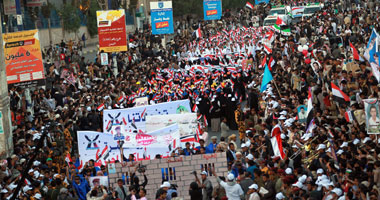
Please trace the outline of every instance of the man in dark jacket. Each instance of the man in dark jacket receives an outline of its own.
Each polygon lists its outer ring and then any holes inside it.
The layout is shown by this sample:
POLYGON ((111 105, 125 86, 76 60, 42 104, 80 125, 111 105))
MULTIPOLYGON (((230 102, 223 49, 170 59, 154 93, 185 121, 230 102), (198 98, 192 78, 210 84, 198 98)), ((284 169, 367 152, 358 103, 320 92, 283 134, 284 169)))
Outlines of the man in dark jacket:
POLYGON ((263 174, 262 179, 263 177, 264 184, 264 188, 269 192, 267 193, 266 194, 262 196, 262 200, 270 200, 274 199, 276 194, 275 189, 275 183, 273 182, 269 179, 269 175, 267 174, 263 174))

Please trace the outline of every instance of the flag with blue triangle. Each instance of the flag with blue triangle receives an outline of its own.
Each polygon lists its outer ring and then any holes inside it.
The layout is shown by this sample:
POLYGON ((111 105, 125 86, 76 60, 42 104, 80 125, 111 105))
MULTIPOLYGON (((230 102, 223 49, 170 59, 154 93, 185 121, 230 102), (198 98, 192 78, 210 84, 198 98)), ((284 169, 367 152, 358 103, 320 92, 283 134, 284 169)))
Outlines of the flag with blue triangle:
POLYGON ((266 63, 264 73, 261 85, 260 92, 262 92, 266 90, 268 83, 272 80, 273 80, 272 74, 271 73, 266 63))

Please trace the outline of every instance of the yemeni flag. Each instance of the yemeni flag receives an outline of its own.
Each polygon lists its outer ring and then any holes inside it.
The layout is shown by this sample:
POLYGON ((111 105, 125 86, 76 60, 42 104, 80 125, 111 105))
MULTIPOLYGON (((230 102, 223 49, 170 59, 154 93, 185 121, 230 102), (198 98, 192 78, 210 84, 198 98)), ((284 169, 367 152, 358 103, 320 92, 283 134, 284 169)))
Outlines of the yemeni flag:
POLYGON ((264 50, 265 50, 267 54, 271 54, 272 53, 272 49, 267 46, 268 45, 263 44, 264 48, 264 50))
POLYGON ((287 24, 278 16, 277 15, 276 25, 280 26, 284 26, 287 24))
POLYGON ((349 44, 351 48, 351 50, 353 54, 354 59, 360 61, 364 61, 364 60, 359 54, 357 50, 351 42, 349 42, 349 44))
POLYGON ((291 34, 290 28, 285 29, 281 29, 280 26, 279 27, 276 23, 275 25, 271 26, 273 30, 274 30, 278 33, 279 33, 284 36, 290 36, 291 34))
POLYGON ((281 159, 284 159, 285 155, 284 151, 283 151, 281 135, 281 127, 277 124, 272 130, 272 135, 273 137, 271 139, 272 148, 274 153, 274 157, 281 157, 281 159))
POLYGON ((69 166, 70 161, 71 163, 72 161, 70 154, 71 153, 68 153, 65 158, 65 160, 69 166))
POLYGON ((248 2, 247 1, 245 6, 248 8, 253 10, 254 6, 250 3, 248 2))
POLYGON ((195 33, 197 38, 201 38, 202 37, 202 33, 200 27, 195 31, 195 33))
POLYGON ((307 105, 307 110, 306 114, 307 118, 306 124, 309 125, 311 122, 314 116, 313 113, 314 109, 313 111, 312 95, 311 88, 309 88, 308 96, 307 105))
POLYGON ((271 72, 273 67, 275 63, 275 62, 273 58, 274 57, 271 57, 268 63, 268 67, 271 72))
POLYGON ((355 120, 355 116, 353 112, 352 113, 352 109, 351 111, 350 109, 345 112, 345 117, 346 121, 350 123, 354 121, 355 120))
POLYGON ((336 86, 332 81, 331 83, 332 93, 335 101, 340 102, 338 103, 343 104, 347 102, 350 102, 350 98, 341 90, 340 90, 338 86, 336 86))
POLYGON ((101 111, 103 110, 105 106, 104 103, 100 105, 96 108, 98 109, 96 110, 101 111))

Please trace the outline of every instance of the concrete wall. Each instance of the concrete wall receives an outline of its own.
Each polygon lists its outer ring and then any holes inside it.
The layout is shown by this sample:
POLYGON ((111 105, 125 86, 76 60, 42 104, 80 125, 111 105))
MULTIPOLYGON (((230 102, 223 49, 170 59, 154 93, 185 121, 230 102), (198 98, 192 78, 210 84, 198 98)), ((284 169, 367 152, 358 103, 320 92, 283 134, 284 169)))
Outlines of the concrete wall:
MULTIPOLYGON (((77 34, 65 32, 65 34, 63 34, 63 29, 61 28, 52 28, 50 29, 51 33, 51 38, 52 44, 56 44, 60 43, 63 38, 66 42, 71 39, 77 41, 82 37, 83 33, 85 33, 88 39, 86 42, 86 46, 93 45, 91 46, 96 46, 98 43, 98 37, 97 35, 92 38, 90 38, 90 34, 88 33, 87 28, 86 26, 81 26, 77 34)), ((42 49, 49 46, 50 44, 49 29, 39 29, 39 34, 41 46, 42 49)), ((136 31, 135 30, 135 26, 133 25, 129 25, 126 27, 127 33, 136 31)))
MULTIPOLYGON (((191 182, 195 181, 195 177, 190 173, 197 170, 198 178, 200 178, 201 170, 210 171, 213 165, 218 176, 226 176, 228 172, 227 165, 226 152, 221 153, 209 154, 200 155, 184 156, 173 158, 168 158, 153 160, 146 160, 141 162, 142 165, 146 165, 147 169, 145 173, 148 179, 148 183, 146 187, 148 199, 155 199, 156 192, 162 183, 163 179, 162 169, 169 171, 169 175, 164 174, 168 176, 170 184, 177 184, 178 186, 177 190, 179 197, 182 197, 186 200, 190 199, 189 192, 189 187, 191 182), (207 170, 204 168, 207 164, 207 170)), ((109 181, 110 187, 117 188, 117 180, 122 178, 123 173, 128 187, 129 176, 134 172, 136 165, 122 167, 121 164, 116 164, 116 174, 109 174, 109 181)), ((214 187, 217 186, 216 177, 212 176, 207 177, 211 180, 214 187)), ((138 173, 141 185, 144 179, 142 175, 138 173)))

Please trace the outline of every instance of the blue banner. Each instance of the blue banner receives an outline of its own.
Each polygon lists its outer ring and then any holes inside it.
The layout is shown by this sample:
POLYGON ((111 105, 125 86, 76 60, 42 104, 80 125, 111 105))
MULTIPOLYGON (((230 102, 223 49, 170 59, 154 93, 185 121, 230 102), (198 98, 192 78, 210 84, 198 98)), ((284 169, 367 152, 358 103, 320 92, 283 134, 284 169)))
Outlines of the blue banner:
POLYGON ((162 1, 160 2, 150 2, 151 12, 151 18, 152 34, 170 34, 174 33, 173 21, 173 17, 172 2, 170 1, 162 1))
POLYGON ((204 20, 217 20, 221 19, 222 13, 222 4, 221 0, 205 0, 203 1, 204 15, 204 20))
POLYGON ((255 0, 255 5, 257 5, 263 3, 264 3, 268 4, 270 0, 255 0))

